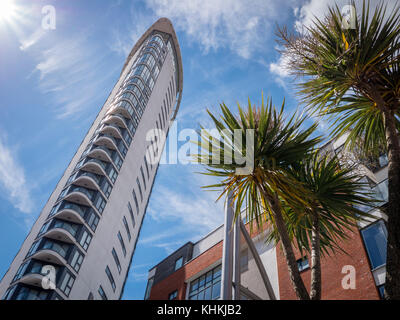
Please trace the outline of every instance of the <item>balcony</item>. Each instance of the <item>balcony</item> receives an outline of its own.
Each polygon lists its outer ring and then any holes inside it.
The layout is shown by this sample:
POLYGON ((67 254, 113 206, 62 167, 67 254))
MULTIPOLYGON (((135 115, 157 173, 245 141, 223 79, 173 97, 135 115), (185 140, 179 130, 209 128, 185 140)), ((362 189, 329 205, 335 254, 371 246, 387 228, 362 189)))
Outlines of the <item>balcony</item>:
MULTIPOLYGON (((30 259, 23 264, 18 270, 12 282, 18 281, 25 284, 35 286, 41 287, 42 277, 48 275, 48 271, 42 267, 48 266, 50 264, 34 259, 30 259)), ((65 267, 59 265, 50 265, 55 268, 56 276, 57 280, 65 267)))
POLYGON ((79 205, 78 204, 63 200, 56 205, 51 211, 49 217, 55 217, 70 221, 74 223, 82 224, 85 223, 89 226, 92 231, 95 231, 99 220, 99 217, 93 208, 87 206, 79 205))
POLYGON ((117 150, 118 148, 119 141, 121 141, 121 139, 115 137, 107 133, 98 133, 95 137, 93 141, 95 144, 107 147, 109 149, 113 150, 117 150))
POLYGON ((93 144, 88 150, 87 155, 92 156, 90 157, 96 158, 104 162, 111 162, 113 157, 115 153, 115 151, 108 148, 104 145, 97 145, 93 144))
POLYGON ((54 218, 46 224, 44 229, 42 229, 40 235, 44 234, 48 238, 73 244, 78 241, 77 236, 83 224, 78 224, 70 222, 56 218, 54 218))
POLYGON ((71 244, 44 237, 35 242, 32 246, 28 253, 27 257, 38 260, 44 261, 55 264, 62 265, 66 265, 69 255, 73 247, 71 244))
POLYGON ((102 133, 110 135, 117 139, 122 139, 123 135, 123 134, 126 129, 122 128, 115 124, 109 123, 107 124, 103 124, 100 128, 100 133, 102 133))
POLYGON ((45 290, 35 287, 24 284, 18 284, 8 290, 4 299, 7 300, 62 300, 61 296, 56 293, 55 291, 51 290, 45 290))
POLYGON ((59 197, 59 199, 63 199, 80 204, 89 205, 91 205, 93 200, 95 199, 97 192, 96 190, 88 189, 88 188, 76 185, 70 185, 70 186, 64 189, 61 193, 59 197))

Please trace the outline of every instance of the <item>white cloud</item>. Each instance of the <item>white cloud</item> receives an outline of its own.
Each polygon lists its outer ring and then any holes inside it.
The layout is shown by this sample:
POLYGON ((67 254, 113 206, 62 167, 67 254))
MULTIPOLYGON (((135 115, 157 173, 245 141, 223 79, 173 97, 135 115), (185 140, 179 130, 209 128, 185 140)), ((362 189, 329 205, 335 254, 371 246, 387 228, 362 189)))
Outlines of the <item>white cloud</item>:
POLYGON ((179 193, 163 186, 158 189, 156 203, 153 202, 151 208, 148 213, 154 220, 162 220, 177 221, 183 226, 188 229, 195 230, 199 234, 209 231, 218 226, 222 223, 224 214, 222 206, 222 201, 216 204, 215 201, 217 197, 217 193, 206 192, 199 189, 198 194, 194 194, 187 190, 183 193, 179 193))
POLYGON ((74 36, 59 40, 53 45, 48 48, 41 48, 33 53, 38 62, 35 68, 40 74, 39 87, 43 94, 50 94, 51 99, 50 103, 55 106, 54 110, 59 118, 70 116, 79 112, 91 105, 94 99, 98 96, 98 92, 103 88, 102 84, 110 75, 110 71, 116 71, 108 67, 106 74, 100 71, 103 64, 104 55, 98 54, 98 50, 88 45, 88 34, 83 32, 80 36, 74 36))
POLYGON ((24 51, 25 50, 26 50, 37 43, 46 33, 46 32, 47 31, 40 27, 35 32, 28 36, 20 39, 20 50, 24 51))
MULTIPOLYGON (((317 17, 320 18, 324 17, 327 13, 328 6, 335 6, 335 3, 341 11, 343 7, 350 4, 349 0, 310 0, 305 3, 300 9, 296 8, 294 12, 297 17, 295 24, 295 28, 299 31, 301 31, 303 26, 308 27, 312 25, 312 21, 317 17)), ((398 0, 386 0, 384 3, 388 6, 387 10, 388 14, 392 12, 395 5, 398 5, 398 0)), ((380 0, 370 0, 370 10, 374 10, 376 6, 383 2, 380 0)), ((357 1, 355 2, 357 9, 361 8, 363 1, 357 1)))
MULTIPOLYGON (((189 38, 200 43, 206 52, 212 49, 227 48, 231 49, 243 58, 249 58, 256 50, 266 46, 267 42, 266 36, 271 33, 265 31, 274 27, 273 22, 278 18, 282 17, 281 3, 269 1, 259 0, 240 1, 232 0, 193 0, 189 1, 175 0, 146 0, 147 6, 153 10, 158 16, 164 16, 170 18, 177 30, 185 32, 189 38)), ((289 1, 283 4, 285 7, 293 1, 289 1)))
MULTIPOLYGON (((19 164, 11 150, 2 140, 0 136, 0 186, 4 191, 2 192, 5 196, 13 205, 17 209, 24 213, 31 213, 33 209, 33 202, 31 198, 30 189, 26 181, 24 170, 19 164)), ((30 223, 29 219, 25 222, 30 223)))

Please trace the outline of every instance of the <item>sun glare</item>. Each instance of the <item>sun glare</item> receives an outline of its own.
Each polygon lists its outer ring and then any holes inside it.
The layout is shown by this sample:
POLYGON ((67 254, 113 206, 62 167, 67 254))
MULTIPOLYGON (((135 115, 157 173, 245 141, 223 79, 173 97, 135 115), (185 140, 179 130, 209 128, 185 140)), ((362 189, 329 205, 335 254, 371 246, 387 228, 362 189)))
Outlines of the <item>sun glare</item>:
POLYGON ((0 21, 10 20, 13 16, 15 14, 16 8, 15 3, 14 5, 14 0, 0 0, 0 21))

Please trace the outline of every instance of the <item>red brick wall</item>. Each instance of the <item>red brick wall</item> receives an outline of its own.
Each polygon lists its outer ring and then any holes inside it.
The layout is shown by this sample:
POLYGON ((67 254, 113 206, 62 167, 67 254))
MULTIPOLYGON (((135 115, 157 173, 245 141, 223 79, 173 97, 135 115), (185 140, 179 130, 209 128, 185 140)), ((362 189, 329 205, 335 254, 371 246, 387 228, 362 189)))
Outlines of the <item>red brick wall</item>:
MULTIPOLYGON (((342 242, 342 248, 349 254, 337 253, 329 257, 325 257, 321 260, 322 280, 322 299, 335 300, 375 300, 380 298, 371 272, 368 259, 361 237, 360 233, 355 227, 354 232, 348 232, 350 238, 346 241, 342 242), (353 265, 356 271, 356 289, 350 289, 346 290, 342 288, 342 280, 345 275, 341 273, 344 265, 353 265)), ((280 295, 280 299, 287 300, 297 299, 289 278, 289 274, 287 266, 280 244, 277 246, 277 258, 279 285, 280 295)), ((309 291, 311 273, 310 268, 301 273, 304 282, 309 291)), ((296 259, 300 259, 301 255, 296 250, 296 259)), ((310 256, 307 255, 310 263, 310 256)))
POLYGON ((157 283, 152 287, 149 299, 152 300, 167 300, 170 293, 175 292, 173 291, 178 290, 177 300, 184 300, 186 292, 186 285, 185 281, 214 263, 222 258, 222 250, 223 242, 221 241, 197 257, 193 260, 189 262, 168 277, 157 283))

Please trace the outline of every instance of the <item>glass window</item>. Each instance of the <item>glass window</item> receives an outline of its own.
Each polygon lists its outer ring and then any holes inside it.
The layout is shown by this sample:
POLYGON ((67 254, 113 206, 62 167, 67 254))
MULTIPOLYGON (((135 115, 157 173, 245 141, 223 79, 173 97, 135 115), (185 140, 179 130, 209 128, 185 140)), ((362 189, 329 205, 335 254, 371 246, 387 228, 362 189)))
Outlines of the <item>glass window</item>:
POLYGON ((2 299, 3 300, 11 300, 12 297, 16 288, 17 288, 16 284, 15 286, 8 288, 5 294, 2 299))
POLYGON ((170 292, 168 299, 170 300, 173 300, 177 298, 178 292, 176 289, 175 292, 174 290, 171 294, 170 292))
POLYGON ((120 242, 121 246, 124 256, 126 256, 126 249, 122 236, 120 232, 118 232, 118 238, 120 242))
POLYGON ((136 213, 139 214, 139 206, 138 201, 135 190, 133 189, 132 193, 135 204, 136 209, 136 213))
POLYGON ((87 230, 83 230, 81 238, 79 243, 86 252, 87 250, 92 238, 92 236, 87 230))
POLYGON ((121 267, 119 259, 116 251, 114 247, 112 250, 112 254, 115 262, 117 266, 117 268, 120 274, 121 270, 121 267))
POLYGON ((13 280, 13 282, 20 279, 24 274, 28 266, 29 262, 30 261, 23 263, 19 268, 13 280))
POLYGON ((147 177, 148 180, 149 178, 149 169, 147 161, 146 156, 144 156, 144 161, 146 169, 147 177))
POLYGON ((387 238, 387 232, 386 227, 383 221, 379 220, 365 228, 361 232, 363 239, 368 255, 372 268, 374 269, 385 264, 386 262, 387 238))
POLYGON ((135 227, 135 220, 132 208, 130 202, 128 202, 128 210, 131 217, 133 228, 135 227))
POLYGON ((144 186, 144 190, 146 190, 146 181, 143 169, 142 165, 140 168, 142 179, 144 186))
POLYGON ((128 237, 129 242, 131 239, 131 235, 129 227, 125 216, 123 216, 123 221, 128 237))
POLYGON ((79 250, 75 249, 74 254, 73 252, 72 257, 70 263, 71 267, 77 272, 79 272, 79 270, 83 261, 84 256, 83 255, 79 250))
POLYGON ((110 270, 108 266, 107 266, 105 270, 106 273, 112 287, 113 291, 115 291, 116 287, 116 285, 114 279, 110 270))
POLYGON ((71 290, 75 280, 74 276, 68 271, 65 272, 64 277, 59 286, 59 289, 63 292, 68 296, 69 296, 71 290))
POLYGON ((189 292, 189 300, 215 300, 220 298, 221 282, 221 266, 218 266, 190 283, 189 292))
POLYGON ((90 214, 87 219, 87 223, 92 230, 95 231, 97 227, 99 220, 99 218, 96 213, 95 213, 93 209, 90 213, 90 214))
POLYGON ((183 257, 178 258, 175 262, 175 270, 176 270, 182 267, 183 263, 183 257))
POLYGON ((309 264, 308 259, 305 255, 303 258, 297 260, 297 262, 298 268, 300 272, 305 270, 309 268, 309 264))
POLYGON ((153 277, 149 279, 147 284, 146 291, 145 295, 144 300, 147 300, 150 296, 151 289, 154 281, 154 277, 153 277))
POLYGON ((139 178, 136 178, 136 180, 139 191, 141 201, 143 201, 143 195, 140 183, 139 178))
POLYGON ((102 213, 105 207, 106 203, 105 199, 99 194, 98 194, 97 198, 94 202, 95 207, 97 208, 100 213, 102 213))
POLYGON ((108 300, 108 299, 101 285, 98 290, 98 292, 100 296, 102 299, 103 300, 108 300))

